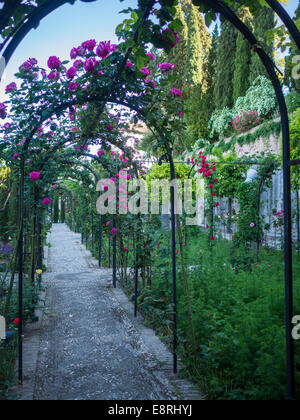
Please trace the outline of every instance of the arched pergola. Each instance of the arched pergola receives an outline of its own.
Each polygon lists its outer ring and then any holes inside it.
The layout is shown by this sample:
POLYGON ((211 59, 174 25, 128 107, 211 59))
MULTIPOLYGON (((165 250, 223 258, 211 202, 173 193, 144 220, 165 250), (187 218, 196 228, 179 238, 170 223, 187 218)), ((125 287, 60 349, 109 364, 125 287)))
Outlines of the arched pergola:
MULTIPOLYGON (((284 209, 285 213, 284 232, 285 243, 284 247, 285 259, 285 282, 286 304, 286 338, 287 360, 287 372, 288 394, 290 399, 295 399, 295 380, 294 343, 292 338, 293 298, 292 249, 291 195, 291 166, 300 164, 300 158, 291 162, 290 157, 289 122, 288 113, 280 81, 277 75, 273 61, 265 52, 251 31, 237 16, 234 12, 223 0, 192 0, 195 5, 202 6, 219 14, 226 19, 239 31, 244 35, 259 56, 269 76, 275 90, 279 106, 282 124, 283 152, 284 196, 284 209)), ((62 0, 53 0, 38 8, 33 15, 28 17, 13 35, 4 52, 3 56, 7 64, 18 45, 31 29, 37 27, 41 20, 54 10, 67 2, 73 4, 75 0, 66 1, 62 0)), ((171 187, 171 205, 172 227, 172 255, 174 319, 174 330, 176 330, 177 319, 176 314, 176 260, 174 187, 171 187)), ((274 0, 266 0, 270 7, 275 11, 286 27, 300 50, 300 34, 295 24, 280 4, 274 0)), ((133 38, 137 45, 139 30, 148 19, 155 4, 155 0, 149 0, 133 38)), ((111 84, 111 92, 116 86, 117 82, 125 67, 126 61, 134 48, 130 47, 124 57, 123 61, 119 67, 111 84)), ((176 176, 171 148, 167 148, 166 157, 170 164, 172 181, 176 176)), ((177 372, 177 360, 176 351, 177 343, 175 334, 174 337, 174 372, 177 372)), ((108 98, 102 98, 105 105, 108 98)), ((20 262, 23 254, 20 250, 20 262)), ((81 0, 87 2, 96 0, 81 0)), ((27 141, 25 147, 30 145, 27 141)))

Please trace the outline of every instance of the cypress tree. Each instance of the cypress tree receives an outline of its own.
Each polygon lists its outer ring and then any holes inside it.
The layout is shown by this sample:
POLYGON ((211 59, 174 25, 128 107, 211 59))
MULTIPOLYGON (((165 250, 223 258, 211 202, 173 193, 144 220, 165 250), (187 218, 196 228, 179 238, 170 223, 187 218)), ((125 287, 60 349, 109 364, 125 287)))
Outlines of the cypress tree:
POLYGON ((185 79, 189 87, 193 87, 201 83, 203 79, 203 73, 202 73, 204 57, 204 53, 201 42, 199 20, 197 15, 196 10, 194 5, 190 3, 187 7, 187 14, 188 36, 187 51, 186 58, 185 75, 185 79))
POLYGON ((167 59, 171 63, 176 65, 176 67, 173 71, 174 75, 176 78, 176 85, 179 90, 184 90, 186 86, 186 82, 184 76, 185 72, 187 51, 188 35, 188 28, 183 9, 180 3, 176 8, 175 18, 179 19, 182 23, 182 27, 178 34, 180 41, 170 52, 167 59))
POLYGON ((211 50, 212 48, 212 37, 206 26, 204 18, 202 14, 200 13, 199 8, 196 7, 196 14, 198 19, 198 23, 199 33, 202 51, 202 63, 201 67, 202 77, 201 88, 203 93, 207 91, 209 84, 209 76, 207 68, 211 50))
MULTIPOLYGON (((251 60, 252 48, 249 42, 244 38, 243 34, 239 32, 237 36, 236 49, 236 54, 234 64, 234 74, 233 85, 234 89, 233 92, 234 102, 240 97, 245 95, 246 92, 250 86, 249 80, 250 76, 250 68, 251 60)), ((251 16, 249 10, 245 8, 240 11, 239 16, 246 25, 251 27, 251 16)))
POLYGON ((211 44, 211 37, 207 29, 202 15, 197 8, 190 1, 186 1, 183 5, 188 27, 188 35, 187 50, 185 72, 185 78, 190 94, 190 96, 185 105, 185 118, 191 138, 192 143, 207 134, 207 124, 209 118, 205 100, 205 94, 208 89, 208 81, 209 75, 206 74, 207 66, 211 44))
MULTIPOLYGON (((266 43, 266 32, 274 28, 275 24, 275 16, 273 10, 267 7, 262 7, 260 11, 255 15, 253 20, 254 30, 254 34, 261 45, 267 54, 271 57, 273 56, 274 46, 272 42, 270 46, 266 43)), ((249 79, 250 85, 260 75, 268 77, 267 71, 262 63, 260 58, 256 52, 257 51, 253 51, 251 57, 250 72, 249 79)))
POLYGON ((211 47, 209 51, 208 58, 206 62, 204 67, 206 76, 207 90, 205 94, 206 98, 206 106, 208 110, 209 116, 215 108, 214 87, 216 81, 217 59, 217 54, 220 36, 219 34, 218 25, 216 25, 212 34, 211 47))
POLYGON ((217 59, 216 76, 214 89, 215 105, 216 108, 221 109, 227 106, 230 108, 234 105, 233 93, 233 89, 234 67, 233 63, 236 52, 237 31, 229 22, 225 21, 221 25, 221 33, 217 53, 217 59))
POLYGON ((218 26, 216 25, 210 41, 211 47, 208 52, 207 59, 204 63, 203 69, 204 77, 204 82, 195 89, 190 106, 191 123, 188 127, 194 141, 203 138, 209 138, 208 122, 215 107, 214 92, 214 87, 216 75, 217 53, 219 38, 218 26))

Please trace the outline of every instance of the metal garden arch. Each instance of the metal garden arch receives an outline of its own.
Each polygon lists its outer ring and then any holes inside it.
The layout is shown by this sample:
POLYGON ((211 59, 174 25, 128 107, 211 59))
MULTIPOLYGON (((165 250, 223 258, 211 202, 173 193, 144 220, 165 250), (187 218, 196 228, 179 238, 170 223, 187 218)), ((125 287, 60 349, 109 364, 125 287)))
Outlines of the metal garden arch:
MULTIPOLYGON (((285 279, 286 301, 286 332, 287 354, 287 373, 288 393, 289 399, 295 399, 294 345, 291 333, 292 329, 293 303, 292 249, 291 199, 291 191, 290 172, 291 166, 300 164, 300 159, 290 161, 289 122, 284 96, 282 92, 281 85, 276 73, 273 62, 263 50, 252 33, 226 4, 220 0, 193 0, 193 3, 197 6, 203 5, 221 15, 237 28, 251 44, 261 59, 269 75, 277 95, 280 111, 282 123, 283 147, 284 200, 284 209, 287 216, 285 219, 284 231, 285 245, 284 249, 285 255, 285 279)), ((35 13, 20 25, 13 35, 3 54, 7 64, 12 56, 18 45, 31 29, 37 28, 40 22, 43 18, 62 5, 66 3, 72 4, 77 0, 55 0, 46 2, 43 6, 36 9, 35 13)), ((283 22, 300 50, 300 34, 296 26, 293 21, 281 5, 275 0, 265 0, 269 5, 277 14, 283 22)), ((173 204, 171 205, 172 221, 172 227, 173 235, 175 230, 174 200, 174 190, 172 187, 171 196, 173 204)), ((147 6, 142 23, 147 19, 155 3, 155 0, 150 0, 147 6)), ((173 261, 173 278, 176 282, 176 273, 175 242, 173 241, 172 251, 173 261)), ((171 166, 171 178, 175 177, 174 168, 172 164, 172 157, 169 153, 169 158, 171 166)), ((174 371, 177 371, 177 360, 174 358, 174 371)), ((80 0, 84 2, 92 2, 97 0, 80 0)), ((131 48, 126 55, 125 60, 130 55, 131 48)))

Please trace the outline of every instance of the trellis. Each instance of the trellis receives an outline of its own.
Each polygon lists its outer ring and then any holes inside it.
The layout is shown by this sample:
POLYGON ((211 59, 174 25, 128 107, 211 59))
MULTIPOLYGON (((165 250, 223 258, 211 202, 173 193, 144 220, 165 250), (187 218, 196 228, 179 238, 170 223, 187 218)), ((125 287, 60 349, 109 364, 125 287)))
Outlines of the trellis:
MULTIPOLYGON (((290 160, 289 123, 285 101, 273 62, 264 51, 250 30, 222 0, 193 0, 194 4, 198 6, 203 5, 221 15, 237 28, 250 43, 259 56, 267 71, 274 87, 279 105, 282 124, 283 148, 284 199, 284 209, 285 213, 284 232, 285 246, 284 244, 285 262, 286 324, 287 379, 289 399, 295 399, 295 378, 294 343, 292 338, 293 296, 292 251, 291 199, 291 189, 290 172, 291 166, 300 165, 300 159, 290 160)), ((75 0, 66 1, 62 0, 53 0, 38 8, 33 15, 28 17, 12 35, 12 39, 6 47, 3 55, 7 64, 18 45, 30 30, 37 27, 41 20, 54 10, 67 2, 73 4, 75 0)), ((175 237, 175 216, 174 187, 171 188, 172 249, 173 294, 174 314, 173 322, 174 330, 173 348, 174 354, 174 372, 177 373, 177 357, 176 350, 177 346, 176 327, 177 322, 176 301, 176 260, 175 237)), ((275 0, 266 0, 272 9, 276 12, 287 28, 299 49, 300 49, 300 34, 292 20, 282 6, 275 0)), ((20 313, 19 336, 22 337, 22 312, 23 274, 22 270, 23 252, 22 242, 23 226, 22 218, 20 218, 19 263, 19 294, 20 302, 19 309, 20 313)), ((166 155, 161 158, 170 162, 171 180, 175 179, 175 172, 172 152, 169 148, 166 155)), ((124 68, 125 63, 131 52, 132 48, 125 54, 124 65, 120 67, 115 79, 111 86, 113 88, 124 68)), ((155 2, 150 0, 140 24, 145 22, 150 13, 155 2)), ((20 168, 21 181, 24 181, 24 160, 20 168)), ((20 197, 22 198, 23 190, 23 182, 20 182, 20 197)), ((22 364, 20 359, 19 374, 22 380, 22 364)), ((133 39, 138 42, 138 30, 133 39)), ((22 199, 20 199, 20 214, 22 214, 22 199)), ((30 140, 26 140, 25 148, 27 148, 30 140)), ((22 343, 20 342, 20 354, 22 354, 22 343)), ((81 0, 87 2, 96 0, 81 0)), ((104 104, 106 98, 102 98, 104 104)))

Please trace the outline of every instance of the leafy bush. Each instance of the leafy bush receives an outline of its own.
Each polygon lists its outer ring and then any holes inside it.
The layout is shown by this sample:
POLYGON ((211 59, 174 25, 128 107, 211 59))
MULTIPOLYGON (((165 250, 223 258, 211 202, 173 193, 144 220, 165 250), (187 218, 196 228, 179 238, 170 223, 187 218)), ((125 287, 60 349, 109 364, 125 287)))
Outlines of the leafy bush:
POLYGON ((226 107, 221 110, 215 110, 213 113, 209 122, 209 129, 211 133, 211 137, 218 136, 216 137, 224 138, 229 132, 231 123, 235 115, 234 111, 226 107))
MULTIPOLYGON (((284 303, 284 286, 281 280, 284 272, 284 260, 280 251, 263 249, 260 261, 256 260, 255 252, 248 252, 249 260, 248 266, 244 266, 245 258, 241 255, 243 263, 238 270, 232 265, 230 244, 225 240, 219 239, 213 248, 206 248, 206 235, 201 233, 198 228, 192 227, 189 232, 185 255, 189 268, 189 286, 192 299, 193 318, 196 336, 196 349, 191 352, 186 345, 190 337, 186 299, 181 270, 178 263, 178 332, 180 356, 185 366, 185 370, 198 384, 201 391, 210 399, 257 400, 281 400, 286 398, 285 324, 284 303)), ((157 257, 153 270, 152 289, 147 289, 146 298, 142 304, 144 314, 151 325, 155 325, 161 335, 169 334, 170 338, 167 342, 171 343, 172 330, 170 320, 170 309, 167 304, 171 291, 171 281, 166 279, 165 267, 157 257), (161 296, 169 297, 165 303, 161 296)), ((169 245, 168 240, 162 242, 159 252, 167 252, 169 245)), ((300 266, 297 258, 294 268, 295 279, 299 277, 300 266)), ((297 364, 300 357, 300 342, 296 342, 295 347, 297 364)), ((296 376, 298 394, 296 398, 300 398, 300 375, 297 371, 296 376)), ((299 299, 295 299, 295 313, 300 313, 299 299)), ((300 295, 299 282, 295 283, 295 297, 300 295)))
POLYGON ((286 103, 289 114, 290 113, 294 112, 298 108, 300 107, 300 94, 294 91, 291 91, 286 97, 286 103))
POLYGON ((256 112, 259 119, 255 120, 255 123, 259 123, 261 118, 265 118, 272 117, 278 110, 275 92, 271 82, 266 78, 260 75, 253 83, 251 87, 247 91, 245 96, 238 98, 233 109, 226 107, 223 109, 214 111, 209 122, 209 128, 211 132, 211 137, 219 137, 220 139, 232 133, 232 121, 238 116, 243 116, 244 113, 249 111, 256 112))
MULTIPOLYGON (((300 151, 300 144, 299 140, 300 136, 300 106, 291 117, 290 128, 290 143, 291 155, 291 159, 299 159, 300 151)), ((292 186, 294 190, 300 189, 300 169, 299 165, 295 165, 297 166, 292 167, 291 171, 292 179, 292 186)))
POLYGON ((245 96, 237 99, 234 109, 235 109, 237 114, 242 110, 247 111, 249 110, 256 111, 260 117, 271 117, 277 111, 278 111, 276 95, 272 84, 270 80, 263 76, 259 76, 253 83, 251 87, 247 91, 245 96))

